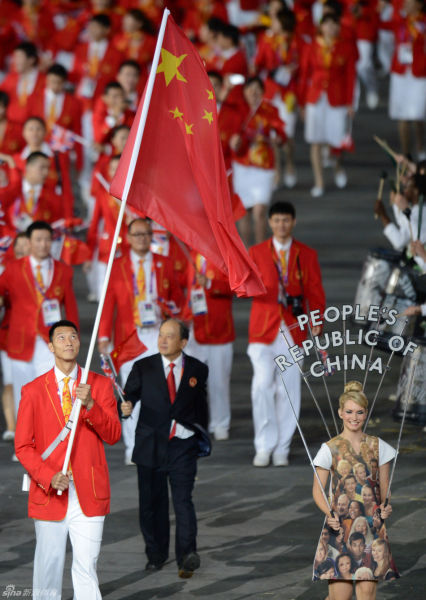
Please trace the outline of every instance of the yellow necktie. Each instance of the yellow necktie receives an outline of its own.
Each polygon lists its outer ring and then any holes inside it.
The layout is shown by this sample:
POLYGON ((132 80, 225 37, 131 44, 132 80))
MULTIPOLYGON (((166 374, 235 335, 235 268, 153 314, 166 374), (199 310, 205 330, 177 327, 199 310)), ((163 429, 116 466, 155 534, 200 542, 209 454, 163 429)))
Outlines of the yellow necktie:
POLYGON ((143 264, 144 262, 141 258, 138 263, 138 269, 136 279, 136 283, 138 292, 135 297, 134 304, 134 320, 137 326, 143 326, 140 319, 139 308, 138 306, 140 301, 145 300, 146 296, 145 281, 145 273, 143 264))
POLYGON ((25 206, 27 211, 30 215, 32 215, 34 208, 35 198, 35 194, 34 189, 32 186, 31 188, 25 202, 25 206))
POLYGON ((56 103, 54 99, 52 99, 50 103, 49 109, 49 113, 47 119, 47 129, 50 131, 53 127, 56 121, 56 103))
POLYGON ((286 257, 286 253, 284 250, 280 250, 279 255, 280 253, 280 259, 282 272, 283 276, 285 276, 287 271, 287 264, 286 257))
POLYGON ((45 290, 44 284, 41 271, 41 266, 37 264, 36 269, 36 280, 38 284, 38 286, 36 286, 37 296, 38 300, 40 304, 43 302, 43 297, 44 299, 43 293, 45 290))
POLYGON ((69 383, 70 377, 65 377, 63 380, 64 384, 62 394, 62 408, 64 416, 65 422, 67 422, 71 413, 72 409, 72 401, 68 383, 69 383))
POLYGON ((19 102, 20 106, 25 106, 27 101, 28 93, 28 83, 27 78, 25 75, 22 81, 21 90, 19 96, 19 102))
POLYGON ((99 66, 99 57, 96 48, 95 51, 91 56, 89 60, 89 77, 93 79, 97 77, 99 66))

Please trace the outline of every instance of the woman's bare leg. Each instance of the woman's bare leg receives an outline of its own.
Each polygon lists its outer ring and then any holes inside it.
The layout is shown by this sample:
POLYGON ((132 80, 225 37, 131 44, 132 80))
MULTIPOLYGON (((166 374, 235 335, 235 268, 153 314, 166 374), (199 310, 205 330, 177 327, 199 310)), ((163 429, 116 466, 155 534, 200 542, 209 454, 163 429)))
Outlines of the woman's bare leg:
POLYGON ((329 582, 329 600, 352 600, 353 586, 352 582, 337 581, 335 582, 329 582))
POLYGON ((356 600, 375 600, 376 598, 377 583, 373 581, 359 581, 355 583, 356 595, 356 600))
POLYGON ((15 409, 13 392, 13 388, 12 384, 8 384, 4 386, 2 397, 2 403, 3 411, 6 423, 6 429, 9 431, 15 431, 15 409))
POLYGON ((322 167, 321 146, 320 144, 311 144, 310 155, 314 178, 314 186, 320 188, 324 188, 323 171, 322 167))
POLYGON ((267 206, 263 204, 258 204, 253 207, 254 232, 255 240, 255 244, 263 242, 266 238, 267 224, 266 218, 267 206))

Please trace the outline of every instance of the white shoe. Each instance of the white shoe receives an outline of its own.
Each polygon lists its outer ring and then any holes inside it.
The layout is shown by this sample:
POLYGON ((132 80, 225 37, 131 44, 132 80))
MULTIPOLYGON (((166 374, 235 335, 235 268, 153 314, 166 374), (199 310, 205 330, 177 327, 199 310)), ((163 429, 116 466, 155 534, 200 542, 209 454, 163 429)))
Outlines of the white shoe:
POLYGON ((124 462, 125 466, 134 466, 136 463, 133 462, 131 456, 125 456, 124 462))
POLYGON ((335 179, 335 185, 340 189, 342 189, 346 187, 348 179, 345 170, 341 169, 339 169, 335 174, 334 181, 335 179))
POLYGON ((13 431, 7 430, 3 432, 2 436, 2 440, 5 441, 13 441, 15 437, 15 432, 13 431))
POLYGON ((229 431, 225 429, 221 428, 217 428, 214 432, 214 437, 216 441, 224 441, 229 439, 229 431))
POLYGON ((323 187, 315 186, 312 189, 311 187, 310 193, 313 198, 317 198, 323 196, 324 194, 324 189, 323 187))
POLYGON ((253 460, 253 466, 258 467, 266 467, 269 465, 270 461, 270 454, 266 452, 257 452, 253 460))
POLYGON ((379 103, 379 97, 376 91, 369 91, 371 92, 367 92, 366 99, 367 107, 371 110, 373 110, 377 108, 379 103))
POLYGON ((278 467, 284 467, 289 465, 288 455, 278 453, 274 453, 272 458, 273 466, 278 467))
POLYGON ((11 461, 14 462, 19 462, 19 461, 15 453, 12 456, 11 461))
POLYGON ((290 189, 294 188, 297 182, 297 177, 296 173, 292 172, 294 173, 288 172, 290 173, 285 173, 284 176, 283 180, 286 187, 290 189))

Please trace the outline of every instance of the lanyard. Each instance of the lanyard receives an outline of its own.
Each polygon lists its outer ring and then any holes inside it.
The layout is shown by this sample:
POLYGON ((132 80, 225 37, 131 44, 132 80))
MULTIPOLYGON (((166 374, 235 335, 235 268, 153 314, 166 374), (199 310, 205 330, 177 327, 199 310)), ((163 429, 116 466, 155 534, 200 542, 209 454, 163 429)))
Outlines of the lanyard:
MULTIPOLYGON (((50 257, 49 262, 48 274, 45 289, 45 290, 42 289, 34 274, 34 273, 33 269, 31 264, 31 266, 33 273, 34 282, 38 292, 42 295, 44 299, 47 299, 46 291, 50 286, 53 276, 53 262, 51 258, 50 257)), ((40 271, 41 273, 41 269, 40 267, 40 271)))
MULTIPOLYGON (((26 201, 23 193, 22 196, 18 197, 15 201, 14 205, 13 212, 15 218, 19 216, 20 214, 24 213, 28 214, 26 207, 26 201)), ((34 200, 33 209, 30 216, 32 216, 37 213, 39 202, 40 195, 34 200)))
MULTIPOLYGON (((155 272, 154 265, 154 260, 152 260, 150 279, 150 283, 149 292, 150 299, 152 299, 155 272)), ((134 295, 136 298, 139 294, 139 290, 138 290, 136 277, 133 267, 132 270, 132 282, 134 295)), ((143 265, 142 266, 144 269, 143 265)))

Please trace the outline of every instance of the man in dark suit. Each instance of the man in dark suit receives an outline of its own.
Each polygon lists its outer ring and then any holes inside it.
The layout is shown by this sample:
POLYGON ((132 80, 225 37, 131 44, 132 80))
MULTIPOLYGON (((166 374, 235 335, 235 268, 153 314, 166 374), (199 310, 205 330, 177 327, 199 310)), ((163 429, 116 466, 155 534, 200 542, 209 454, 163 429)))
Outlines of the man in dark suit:
POLYGON ((159 353, 135 362, 125 386, 126 402, 121 403, 121 410, 124 417, 129 416, 135 404, 141 401, 141 410, 136 429, 135 444, 132 459, 137 466, 139 493, 140 526, 145 541, 148 560, 146 571, 154 571, 160 569, 168 557, 170 531, 167 480, 169 478, 176 520, 176 557, 180 577, 189 578, 200 565, 200 558, 196 551, 197 522, 192 497, 197 465, 198 444, 195 425, 207 429, 208 417, 206 390, 208 367, 197 359, 181 352, 188 342, 189 329, 177 319, 167 319, 160 327, 158 342, 159 353))

